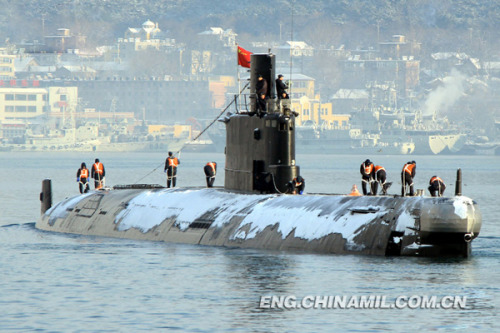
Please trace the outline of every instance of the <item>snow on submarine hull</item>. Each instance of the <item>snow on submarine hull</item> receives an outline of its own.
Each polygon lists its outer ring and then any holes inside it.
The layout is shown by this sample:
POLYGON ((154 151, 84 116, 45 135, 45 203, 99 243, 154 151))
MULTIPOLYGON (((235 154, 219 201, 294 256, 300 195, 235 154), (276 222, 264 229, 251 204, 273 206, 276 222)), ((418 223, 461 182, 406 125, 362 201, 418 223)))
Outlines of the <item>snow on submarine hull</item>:
POLYGON ((223 188, 179 188, 169 189, 153 185, 128 185, 92 192, 67 199, 52 207, 50 180, 43 180, 41 197, 43 213, 35 226, 40 229, 59 232, 195 244, 279 250, 290 250, 323 253, 353 253, 378 255, 469 256, 471 249, 471 241, 480 233, 481 215, 474 200, 461 196, 461 190, 456 191, 457 196, 450 198, 391 196, 295 195, 294 180, 300 176, 300 169, 295 160, 295 118, 298 114, 291 110, 290 99, 277 99, 275 93, 275 60, 273 54, 251 54, 250 78, 249 110, 226 115, 222 120, 226 124, 225 175, 223 188), (261 75, 268 83, 266 110, 257 107, 258 79, 261 75))
POLYGON ((66 199, 45 212, 35 225, 39 229, 66 233, 219 246, 343 254, 351 253, 378 255, 444 256, 449 255, 466 256, 470 254, 470 241, 480 233, 481 217, 475 203, 467 197, 439 198, 414 197, 318 195, 244 194, 217 188, 136 188, 132 186, 109 190, 96 191, 66 199), (437 213, 440 217, 437 224, 434 218, 437 213))

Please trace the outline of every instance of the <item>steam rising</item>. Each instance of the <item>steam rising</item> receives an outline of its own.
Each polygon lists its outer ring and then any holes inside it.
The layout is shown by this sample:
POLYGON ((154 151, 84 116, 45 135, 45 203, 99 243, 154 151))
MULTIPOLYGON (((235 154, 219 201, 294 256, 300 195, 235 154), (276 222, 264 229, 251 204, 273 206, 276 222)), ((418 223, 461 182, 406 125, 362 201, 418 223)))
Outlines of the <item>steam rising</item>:
POLYGON ((450 75, 442 79, 443 85, 431 92, 424 104, 423 113, 425 115, 431 115, 436 112, 441 114, 445 112, 457 102, 464 94, 464 82, 466 79, 465 75, 461 73, 456 69, 452 69, 450 75))

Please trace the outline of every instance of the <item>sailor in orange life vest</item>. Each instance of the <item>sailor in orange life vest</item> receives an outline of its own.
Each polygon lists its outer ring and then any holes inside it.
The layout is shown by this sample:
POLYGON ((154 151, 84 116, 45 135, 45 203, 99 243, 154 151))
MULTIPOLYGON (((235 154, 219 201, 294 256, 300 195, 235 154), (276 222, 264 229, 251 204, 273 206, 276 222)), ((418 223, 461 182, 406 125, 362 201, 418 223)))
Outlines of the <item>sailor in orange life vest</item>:
POLYGON ((167 174, 167 188, 170 188, 172 183, 172 187, 176 187, 176 181, 177 167, 180 163, 180 162, 177 157, 174 157, 172 152, 168 152, 168 156, 165 162, 164 172, 168 173, 167 174))
POLYGON ((95 189, 100 189, 104 187, 105 175, 105 169, 103 165, 99 160, 100 159, 96 158, 91 170, 91 176, 94 180, 95 189))
POLYGON ((410 161, 412 162, 407 162, 404 166, 402 171, 403 175, 402 176, 404 184, 403 183, 402 191, 403 191, 402 195, 406 194, 406 186, 409 186, 409 196, 413 196, 414 194, 414 187, 413 178, 415 177, 416 171, 416 162, 414 161, 410 161))
POLYGON ((85 163, 81 163, 81 167, 77 170, 77 181, 79 184, 79 189, 80 193, 87 193, 89 190, 89 185, 88 181, 89 175, 89 171, 87 168, 85 163))
POLYGON ((303 194, 305 187, 305 179, 299 175, 295 178, 289 183, 289 187, 291 188, 292 192, 292 194, 303 194))
POLYGON ((373 185, 375 181, 374 175, 374 166, 372 162, 368 159, 361 164, 360 168, 360 172, 362 176, 362 189, 363 195, 374 195, 374 185, 373 185), (366 189, 367 183, 370 189, 370 193, 367 192, 367 187, 366 189))
POLYGON ((441 178, 437 176, 433 176, 430 180, 428 189, 431 195, 431 196, 435 197, 437 196, 442 197, 444 192, 446 188, 446 186, 444 182, 441 178))
POLYGON ((379 165, 378 165, 374 167, 374 175, 375 180, 373 184, 373 194, 377 196, 378 189, 378 185, 380 184, 382 191, 382 195, 386 195, 387 193, 387 189, 391 186, 392 182, 386 183, 386 179, 387 177, 385 168, 379 165))
POLYGON ((217 164, 216 162, 208 162, 204 167, 204 172, 206 176, 207 187, 213 187, 214 182, 215 180, 217 164))

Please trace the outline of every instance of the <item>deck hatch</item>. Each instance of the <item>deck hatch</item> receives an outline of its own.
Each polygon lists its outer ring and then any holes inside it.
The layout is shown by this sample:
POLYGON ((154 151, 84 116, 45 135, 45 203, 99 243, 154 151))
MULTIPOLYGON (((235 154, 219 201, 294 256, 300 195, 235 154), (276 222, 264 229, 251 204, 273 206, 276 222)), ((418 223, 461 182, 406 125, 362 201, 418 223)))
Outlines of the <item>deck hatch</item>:
POLYGON ((77 216, 90 217, 94 214, 99 206, 102 199, 103 195, 96 195, 91 197, 87 200, 83 206, 77 214, 77 216))

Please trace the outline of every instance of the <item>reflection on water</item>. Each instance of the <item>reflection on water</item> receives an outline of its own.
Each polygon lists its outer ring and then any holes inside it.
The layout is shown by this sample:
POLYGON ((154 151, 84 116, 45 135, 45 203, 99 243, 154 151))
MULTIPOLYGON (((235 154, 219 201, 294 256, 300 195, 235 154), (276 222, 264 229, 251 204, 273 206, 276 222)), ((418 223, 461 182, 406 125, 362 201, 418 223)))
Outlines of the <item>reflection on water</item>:
POLYGON ((270 294, 282 294, 289 293, 291 288, 293 288, 293 281, 295 277, 293 273, 293 256, 270 254, 265 252, 261 253, 257 253, 252 250, 232 250, 223 252, 228 262, 228 270, 232 272, 236 283, 240 286, 244 285, 252 291, 266 292, 270 294))

